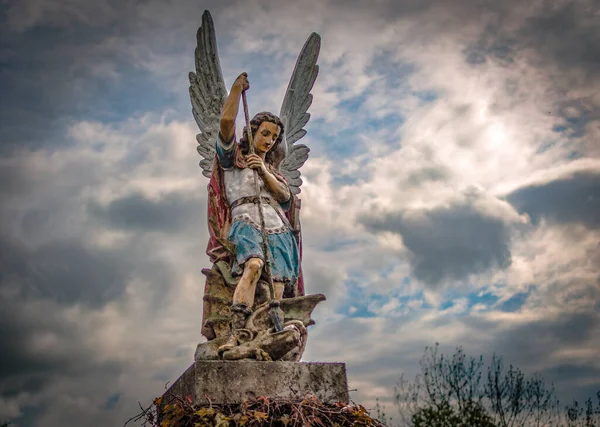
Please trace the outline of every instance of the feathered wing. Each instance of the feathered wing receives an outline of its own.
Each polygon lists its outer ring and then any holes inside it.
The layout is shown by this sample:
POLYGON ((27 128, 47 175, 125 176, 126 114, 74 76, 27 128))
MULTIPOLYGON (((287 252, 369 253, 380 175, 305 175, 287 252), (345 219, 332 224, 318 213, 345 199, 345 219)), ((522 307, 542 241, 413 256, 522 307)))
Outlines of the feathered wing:
POLYGON ((299 194, 302 182, 299 169, 308 158, 309 148, 303 144, 296 144, 306 133, 304 127, 309 120, 310 115, 307 111, 311 104, 313 97, 311 91, 318 74, 318 68, 316 64, 320 48, 321 39, 317 33, 312 33, 306 42, 298 58, 287 89, 280 112, 280 116, 285 126, 284 138, 280 147, 283 159, 278 167, 286 178, 293 194, 299 194))
POLYGON ((227 91, 224 83, 217 49, 215 31, 213 21, 209 12, 205 11, 202 17, 202 23, 197 33, 197 46, 195 50, 195 62, 196 72, 189 72, 190 86, 189 90, 193 115, 201 132, 196 137, 198 143, 197 151, 204 158, 199 162, 205 176, 210 178, 215 154, 215 143, 217 136, 222 108, 227 95, 227 91))

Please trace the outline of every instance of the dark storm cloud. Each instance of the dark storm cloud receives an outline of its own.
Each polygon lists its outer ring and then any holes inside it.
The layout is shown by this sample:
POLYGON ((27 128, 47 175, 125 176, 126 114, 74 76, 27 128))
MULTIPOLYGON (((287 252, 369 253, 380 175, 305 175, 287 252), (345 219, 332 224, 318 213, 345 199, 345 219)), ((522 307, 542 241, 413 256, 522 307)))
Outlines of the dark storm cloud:
POLYGON ((596 394, 600 392, 600 384, 590 381, 590 379, 600 379, 600 370, 591 364, 564 363, 542 370, 540 373, 546 383, 554 386, 556 395, 562 405, 573 404, 574 400, 578 401, 581 406, 587 399, 591 398, 593 402, 597 402, 596 394))
MULTIPOLYGON (((566 310, 554 317, 539 318, 511 327, 504 325, 501 331, 492 332, 495 337, 495 347, 500 350, 499 354, 515 362, 517 366, 536 366, 540 359, 545 359, 554 351, 571 348, 579 348, 593 341, 600 325, 600 315, 592 311, 575 312, 566 310)), ((458 318, 479 330, 491 330, 499 327, 497 322, 475 317, 458 318)))
MULTIPOLYGON (((51 357, 43 358, 36 354, 31 354, 28 348, 28 341, 33 334, 41 332, 49 322, 47 313, 40 312, 37 324, 29 319, 23 319, 16 306, 0 298, 0 305, 4 316, 9 316, 11 322, 0 322, 0 332, 3 338, 0 344, 0 384, 2 397, 13 396, 23 391, 38 390, 48 381, 48 373, 62 365, 51 357), (12 382, 4 381, 9 378, 12 382)), ((74 353, 74 359, 80 356, 74 353)))
POLYGON ((169 95, 159 86, 153 84, 152 77, 147 71, 131 68, 130 59, 125 57, 126 45, 121 48, 109 44, 105 30, 84 27, 80 28, 67 28, 63 30, 34 29, 23 34, 9 36, 13 45, 3 48, 15 50, 8 61, 1 65, 0 91, 4 94, 0 99, 0 115, 2 126, 0 130, 1 152, 9 152, 16 147, 26 146, 35 149, 52 145, 65 144, 64 131, 67 126, 78 120, 100 120, 106 122, 120 120, 144 107, 144 111, 150 111, 169 101, 169 95))
POLYGON ((198 222, 198 212, 203 212, 205 208, 201 199, 189 199, 178 193, 167 194, 159 200, 151 200, 138 193, 136 193, 113 201, 106 206, 102 206, 96 203, 90 204, 88 209, 91 214, 106 224, 117 229, 130 230, 173 232, 189 226, 191 221, 198 222))
MULTIPOLYGON (((551 96, 555 105, 549 113, 562 118, 565 122, 556 128, 557 132, 567 130, 567 135, 573 137, 581 137, 585 135, 587 125, 600 119, 600 108, 599 99, 591 96, 600 89, 600 75, 597 71, 600 67, 600 27, 597 16, 599 8, 597 0, 584 0, 580 1, 542 2, 534 14, 515 27, 515 17, 504 13, 492 14, 478 40, 468 44, 464 51, 466 61, 476 66, 489 60, 508 66, 517 61, 526 61, 528 65, 536 68, 552 81, 551 96)), ((514 3, 514 10, 518 10, 521 4, 514 3)))
POLYGON ((30 190, 33 184, 30 177, 25 173, 21 164, 17 163, 12 163, 8 164, 5 164, 0 167, 0 197, 6 198, 2 203, 6 203, 8 198, 12 196, 17 196, 17 197, 25 192, 30 190))
POLYGON ((596 229, 600 228, 600 173, 591 171, 577 173, 572 176, 537 185, 533 185, 518 189, 507 196, 507 201, 513 205, 520 213, 526 213, 530 216, 533 223, 537 224, 542 218, 560 223, 577 223, 582 224, 589 228, 596 229))
POLYGON ((464 49, 465 58, 466 62, 474 65, 483 64, 490 58, 500 63, 508 65, 514 61, 514 56, 517 41, 513 38, 509 38, 499 37, 493 29, 487 26, 486 30, 479 41, 469 46, 464 49))
MULTIPOLYGON (((168 295, 176 273, 171 266, 158 256, 157 243, 151 240, 147 240, 145 231, 155 231, 156 227, 168 230, 180 226, 171 221, 182 219, 180 215, 167 210, 169 217, 163 219, 157 212, 121 211, 117 210, 116 214, 105 219, 109 222, 114 221, 118 229, 124 227, 127 221, 137 219, 138 224, 131 224, 128 229, 134 232, 123 243, 107 248, 98 247, 85 241, 85 237, 68 239, 55 238, 39 246, 26 247, 8 233, 4 233, 0 246, 0 288, 10 284, 18 286, 24 298, 45 299, 52 301, 63 307, 82 305, 91 309, 98 309, 110 302, 122 297, 129 281, 134 277, 143 279, 152 284, 152 291, 146 294, 147 302, 157 310, 161 304, 161 300, 168 295), (140 218, 136 217, 135 213, 140 213, 140 218)), ((24 215, 23 224, 32 218, 29 213, 24 215)), ((185 214, 192 214, 191 210, 185 214)))
POLYGON ((0 310, 9 321, 0 322, 0 333, 3 338, 0 342, 0 395, 4 397, 12 397, 24 392, 37 392, 49 384, 57 375, 68 376, 84 375, 91 370, 105 370, 113 376, 119 369, 117 364, 99 363, 91 353, 80 344, 83 338, 80 326, 66 320, 54 304, 31 298, 23 294, 16 294, 10 297, 3 296, 0 300, 0 310))
MULTIPOLYGON (((123 298, 125 289, 133 278, 140 279, 149 284, 149 289, 144 293, 145 303, 157 314, 170 294, 176 273, 171 266, 158 256, 155 244, 145 240, 146 234, 134 225, 130 238, 108 248, 99 247, 88 241, 86 233, 72 234, 84 219, 86 231, 97 229, 97 224, 77 216, 79 202, 78 195, 55 189, 55 197, 49 200, 36 197, 39 185, 49 179, 46 175, 32 177, 22 163, 14 162, 2 171, 5 185, 0 193, 0 204, 22 206, 23 201, 36 199, 39 203, 12 211, 3 211, 0 222, 0 311, 3 317, 0 328, 0 395, 5 398, 15 397, 24 392, 36 395, 58 380, 95 375, 105 378, 115 378, 121 368, 120 362, 100 362, 84 343, 94 331, 89 324, 80 325, 73 319, 65 315, 68 311, 81 309, 90 314, 102 309, 106 304, 123 298), (23 239, 45 236, 40 244, 24 243, 23 239), (74 226, 65 225, 65 216, 78 225, 74 226), (14 227, 15 221, 22 227, 14 227)), ((135 211, 145 225, 156 227, 157 206, 147 203, 143 207, 151 213, 135 211)), ((120 221, 131 219, 125 210, 124 219, 119 217, 127 203, 116 203, 117 209, 104 211, 98 204, 99 213, 112 214, 106 219, 120 221)), ((175 209, 185 209, 185 201, 177 195, 166 195, 164 199, 175 209)), ((168 218, 182 219, 182 215, 166 210, 168 218)))
POLYGON ((144 301, 154 313, 159 313, 173 286, 176 273, 172 267, 156 256, 157 248, 145 242, 142 235, 134 236, 122 245, 108 249, 99 248, 86 243, 83 237, 79 240, 52 240, 38 247, 26 247, 5 233, 0 240, 0 311, 7 321, 0 322, 0 334, 3 338, 0 343, 0 395, 7 398, 24 392, 39 393, 57 379, 84 377, 96 374, 103 378, 113 378, 120 373, 120 362, 102 362, 84 345, 89 333, 94 333, 89 324, 79 325, 64 315, 68 309, 79 307, 91 314, 108 303, 122 298, 129 281, 134 277, 148 283, 149 287, 144 294, 144 301))
POLYGON ((119 251, 94 248, 79 241, 53 241, 34 249, 27 249, 5 237, 0 244, 0 286, 10 283, 18 283, 25 294, 38 298, 47 298, 63 305, 83 304, 92 308, 98 308, 122 295, 132 267, 130 260, 119 251))
MULTIPOLYGON (((557 394, 562 401, 568 401, 574 398, 581 400, 590 396, 588 389, 584 390, 578 384, 584 382, 600 372, 590 364, 581 361, 577 362, 560 362, 542 370, 538 369, 541 361, 543 366, 554 353, 590 347, 593 343, 600 327, 600 315, 594 311, 582 312, 572 312, 565 310, 558 316, 534 320, 509 328, 503 327, 501 331, 493 332, 496 338, 494 345, 497 354, 503 357, 506 365, 511 364, 519 367, 529 373, 540 372, 548 383, 561 384, 557 389, 557 394), (572 394, 566 396, 567 391, 572 394)), ((468 318, 469 325, 474 326, 479 320, 468 318)))
POLYGON ((517 35, 524 45, 540 51, 543 55, 559 64, 566 69, 580 69, 596 80, 599 78, 596 71, 600 68, 600 27, 598 23, 598 13, 600 6, 596 0, 572 0, 553 4, 546 2, 545 7, 540 9, 540 13, 528 19, 525 25, 517 35))
POLYGON ((65 143, 64 128, 73 122, 82 120, 117 121, 136 113, 163 111, 165 105, 189 114, 189 103, 184 101, 187 94, 187 74, 192 68, 195 36, 204 8, 211 8, 213 12, 227 5, 228 1, 209 1, 202 4, 192 1, 174 3, 133 1, 124 3, 111 0, 103 0, 96 2, 81 2, 66 0, 43 2, 20 0, 1 4, 0 12, 0 132, 0 154, 25 146, 35 149, 65 143), (170 88, 158 83, 171 70, 181 76, 181 98, 170 92, 170 88), (160 58, 174 55, 187 53, 188 63, 184 64, 179 61, 170 69, 161 69, 160 58))
POLYGON ((431 285, 435 285, 444 279, 464 279, 470 274, 482 273, 494 267, 505 268, 511 263, 509 230, 502 220, 485 215, 467 203, 420 212, 418 216, 408 215, 402 212, 387 214, 380 216, 362 217, 361 222, 370 230, 376 232, 386 231, 401 235, 404 243, 412 255, 411 263, 415 277, 431 285))
MULTIPOLYGON (((509 65, 517 59, 517 55, 527 50, 536 55, 538 61, 550 61, 565 69, 576 69, 582 71, 589 77, 598 80, 598 75, 593 71, 600 66, 600 28, 597 24, 598 1, 592 0, 541 1, 531 8, 518 1, 497 2, 467 0, 444 4, 445 14, 449 17, 462 16, 467 21, 477 21, 484 24, 478 38, 467 44, 464 53, 468 63, 479 64, 491 60, 509 65)), ((454 24, 454 20, 446 19, 446 26, 454 24)), ((447 29, 442 26, 439 31, 447 29)))
MULTIPOLYGON (((91 315, 108 303, 123 298, 124 292, 132 277, 149 284, 144 293, 144 302, 156 316, 170 296, 176 273, 171 265, 156 256, 157 248, 145 241, 142 234, 133 236, 120 246, 107 249, 98 248, 86 243, 83 237, 79 240, 53 240, 38 247, 25 247, 5 234, 0 241, 0 311, 4 319, 0 324, 0 396, 4 398, 16 397, 25 392, 37 396, 57 381, 78 381, 82 378, 117 378, 126 362, 99 359, 86 344, 90 334, 97 333, 90 323, 78 324, 76 319, 66 315, 70 309, 80 310, 91 315)), ((93 317, 81 316, 87 321, 93 317)))
POLYGON ((59 29, 53 28, 35 28, 23 33, 11 33, 8 29, 10 25, 3 25, 0 49, 5 52, 0 73, 0 90, 3 95, 0 99, 0 109, 2 125, 0 136, 3 145, 2 149, 25 143, 29 146, 36 147, 45 145, 54 137, 74 118, 78 108, 86 107, 100 109, 100 103, 105 101, 89 96, 98 92, 103 80, 90 78, 94 66, 115 61, 97 50, 104 36, 98 29, 83 26, 79 27, 59 29), (89 68, 82 67, 89 60, 89 68))

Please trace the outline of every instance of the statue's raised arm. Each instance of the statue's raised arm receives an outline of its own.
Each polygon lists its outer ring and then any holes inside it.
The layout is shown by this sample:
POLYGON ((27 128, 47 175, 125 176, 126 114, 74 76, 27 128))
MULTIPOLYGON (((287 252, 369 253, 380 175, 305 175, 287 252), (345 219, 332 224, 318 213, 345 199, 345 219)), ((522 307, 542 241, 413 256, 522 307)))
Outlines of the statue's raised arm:
POLYGON ((219 61, 213 22, 209 13, 205 12, 197 35, 196 72, 190 74, 190 93, 194 116, 201 131, 197 138, 203 174, 210 178, 208 189, 208 218, 210 238, 206 249, 214 268, 202 270, 207 277, 204 299, 202 332, 210 341, 197 347, 196 359, 220 359, 299 360, 306 342, 306 327, 311 324, 310 314, 315 305, 324 299, 323 295, 304 296, 304 285, 301 267, 301 252, 302 244, 299 217, 300 168, 308 158, 309 147, 295 143, 307 133, 304 128, 310 117, 307 111, 312 101, 311 91, 318 73, 317 59, 321 39, 315 32, 310 36, 300 54, 287 89, 279 117, 271 112, 261 112, 249 119, 245 102, 246 126, 239 142, 235 135, 240 99, 249 88, 248 75, 244 72, 238 76, 227 95, 219 61))

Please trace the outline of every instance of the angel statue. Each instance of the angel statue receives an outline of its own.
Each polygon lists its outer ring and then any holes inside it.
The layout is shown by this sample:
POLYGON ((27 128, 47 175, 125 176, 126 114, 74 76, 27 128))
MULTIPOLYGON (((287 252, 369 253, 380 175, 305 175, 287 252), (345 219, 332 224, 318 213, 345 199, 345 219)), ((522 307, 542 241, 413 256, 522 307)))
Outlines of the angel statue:
POLYGON ((198 151, 203 158, 200 162, 204 176, 211 178, 208 187, 208 222, 210 237, 206 251, 214 267, 202 271, 207 276, 204 294, 202 333, 208 341, 197 346, 195 360, 242 359, 299 361, 307 339, 306 327, 315 322, 309 317, 316 304, 325 299, 324 294, 305 295, 301 266, 302 244, 299 216, 301 179, 299 169, 308 157, 309 148, 296 142, 306 134, 304 128, 310 117, 307 111, 312 101, 311 91, 318 73, 317 59, 320 47, 320 35, 312 33, 300 53, 284 98, 279 116, 269 112, 260 112, 249 121, 246 93, 250 86, 247 73, 240 73, 227 94, 218 57, 214 26, 210 13, 205 11, 198 31, 195 58, 196 71, 189 74, 192 111, 201 132, 197 135, 198 151), (238 141, 235 130, 241 98, 243 102, 246 125, 238 141))

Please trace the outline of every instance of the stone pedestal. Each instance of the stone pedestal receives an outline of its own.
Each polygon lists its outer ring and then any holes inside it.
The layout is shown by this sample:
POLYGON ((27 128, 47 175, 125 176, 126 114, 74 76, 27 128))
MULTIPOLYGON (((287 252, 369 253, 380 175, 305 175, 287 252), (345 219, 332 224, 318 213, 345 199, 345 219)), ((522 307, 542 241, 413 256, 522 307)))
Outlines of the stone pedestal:
POLYGON ((308 393, 313 393, 322 403, 349 402, 345 363, 318 363, 277 361, 273 362, 241 360, 243 361, 199 361, 190 366, 185 372, 163 395, 163 402, 170 400, 168 396, 191 397, 194 405, 204 405, 209 403, 207 396, 213 404, 226 404, 237 403, 263 396, 273 399, 278 398, 300 400, 308 393))

